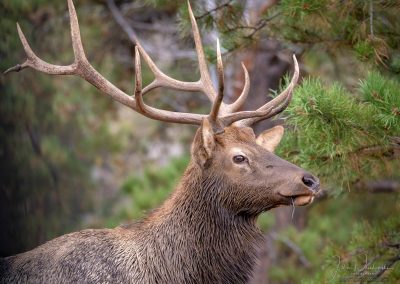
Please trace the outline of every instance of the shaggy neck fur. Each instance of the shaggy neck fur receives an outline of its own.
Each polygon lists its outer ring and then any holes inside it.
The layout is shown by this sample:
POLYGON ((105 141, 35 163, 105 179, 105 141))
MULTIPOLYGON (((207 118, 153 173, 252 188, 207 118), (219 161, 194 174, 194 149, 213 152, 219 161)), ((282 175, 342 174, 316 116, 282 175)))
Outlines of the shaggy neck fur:
POLYGON ((247 283, 256 261, 257 245, 261 243, 262 235, 254 224, 255 218, 227 210, 220 192, 228 190, 226 183, 214 174, 209 176, 193 161, 189 166, 175 192, 162 206, 140 222, 111 229, 85 230, 61 236, 27 252, 0 260, 0 283, 74 283, 247 283))
POLYGON ((254 223, 255 219, 230 212, 222 206, 218 192, 224 189, 224 182, 214 176, 207 176, 197 164, 191 162, 175 192, 162 206, 151 214, 139 224, 134 226, 143 241, 143 245, 147 251, 146 259, 142 259, 143 277, 150 282, 162 281, 180 283, 244 283, 249 279, 256 260, 257 247, 262 239, 262 235, 254 223))

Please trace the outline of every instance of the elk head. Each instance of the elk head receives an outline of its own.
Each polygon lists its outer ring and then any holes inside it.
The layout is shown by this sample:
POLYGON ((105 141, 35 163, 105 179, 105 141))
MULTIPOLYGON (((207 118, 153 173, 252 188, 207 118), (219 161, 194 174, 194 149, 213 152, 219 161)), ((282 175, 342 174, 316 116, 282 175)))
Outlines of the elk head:
POLYGON ((273 117, 283 111, 290 102, 294 88, 299 78, 299 68, 295 55, 293 59, 295 68, 292 80, 286 89, 272 100, 254 111, 238 111, 248 96, 250 85, 249 77, 246 67, 242 64, 245 77, 245 83, 242 93, 235 102, 229 104, 223 103, 224 87, 223 66, 219 44, 217 44, 218 89, 213 87, 204 54, 199 31, 189 3, 189 11, 199 64, 200 78, 197 82, 184 82, 169 77, 160 70, 138 42, 135 48, 135 69, 136 87, 134 96, 130 96, 116 87, 95 70, 86 58, 81 40, 78 20, 72 0, 68 0, 71 28, 72 43, 75 59, 72 64, 65 66, 49 64, 41 59, 33 52, 19 26, 17 25, 19 35, 27 56, 25 63, 8 69, 5 73, 16 71, 29 67, 48 74, 59 75, 78 75, 115 100, 150 118, 162 121, 200 126, 196 134, 192 148, 192 158, 206 176, 211 174, 226 185, 224 190, 218 193, 220 201, 228 208, 237 213, 257 214, 261 212, 280 205, 305 205, 311 202, 319 186, 318 179, 294 165, 277 157, 273 153, 283 134, 283 127, 279 126, 265 131, 256 138, 250 126, 259 121, 273 117), (181 113, 157 109, 147 105, 142 98, 149 91, 160 87, 164 87, 179 90, 204 93, 212 103, 211 112, 207 115, 188 113, 181 113), (141 56, 146 62, 156 78, 147 86, 142 89, 141 66, 141 56))
POLYGON ((273 153, 274 149, 280 141, 284 131, 283 126, 277 126, 262 133, 256 138, 251 128, 232 126, 225 127, 223 132, 215 133, 206 119, 198 131, 192 146, 192 156, 202 169, 204 177, 219 184, 218 199, 220 204, 235 214, 244 214, 250 216, 256 216, 263 212, 282 205, 293 205, 300 206, 310 204, 319 188, 319 182, 317 178, 298 167, 280 158, 273 153))

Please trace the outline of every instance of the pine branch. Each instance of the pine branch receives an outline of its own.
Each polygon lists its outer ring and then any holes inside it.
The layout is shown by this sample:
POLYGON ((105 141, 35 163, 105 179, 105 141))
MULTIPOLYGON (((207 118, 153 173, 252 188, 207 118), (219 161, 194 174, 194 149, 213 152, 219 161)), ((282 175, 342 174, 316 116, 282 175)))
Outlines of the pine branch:
MULTIPOLYGON (((391 156, 395 156, 396 151, 400 151, 400 145, 394 144, 391 146, 383 146, 379 145, 367 146, 359 148, 355 150, 343 153, 338 153, 334 155, 330 156, 325 156, 317 157, 315 158, 324 161, 330 160, 333 158, 337 158, 345 156, 354 156, 354 155, 358 156, 362 155, 371 156, 382 155, 391 156)), ((295 155, 299 153, 295 151, 293 151, 288 155, 295 155)))
POLYGON ((279 236, 278 234, 271 232, 270 235, 273 240, 279 241, 281 242, 294 252, 298 257, 300 261, 304 266, 308 268, 311 267, 311 263, 310 262, 306 257, 300 247, 299 247, 293 242, 289 239, 285 237, 279 236))
POLYGON ((400 249, 400 243, 395 243, 393 244, 386 244, 383 246, 391 248, 400 249))
POLYGON ((136 33, 133 29, 127 22, 123 16, 121 12, 117 7, 114 1, 115 0, 107 0, 107 5, 112 14, 113 17, 118 24, 128 36, 131 41, 135 44, 137 44, 138 38, 136 33))
POLYGON ((376 280, 383 275, 384 272, 388 270, 398 261, 400 261, 400 255, 398 255, 390 259, 389 260, 388 262, 381 266, 380 270, 375 275, 371 280, 370 278, 368 282, 372 282, 376 280))
POLYGON ((275 18, 282 14, 282 12, 277 12, 277 13, 265 19, 261 19, 258 23, 253 30, 253 32, 247 36, 245 37, 249 38, 253 38, 253 37, 255 34, 266 26, 268 22, 272 21, 275 18))
POLYGON ((366 191, 370 193, 389 193, 400 192, 400 182, 395 180, 379 180, 375 181, 365 182, 360 182, 360 181, 355 183, 355 189, 359 192, 364 192, 366 191))
MULTIPOLYGON (((370 193, 373 194, 392 193, 396 193, 400 192, 400 181, 396 180, 376 180, 374 181, 364 182, 358 181, 353 184, 354 192, 358 194, 370 193)), ((319 201, 324 200, 329 198, 329 191, 325 189, 321 189, 316 196, 315 199, 319 201)))
POLYGON ((233 0, 228 0, 227 2, 220 5, 214 8, 199 16, 194 17, 198 20, 203 18, 211 14, 216 11, 228 6, 230 6, 231 2, 233 2, 233 0))
POLYGON ((360 276, 363 275, 366 270, 380 257, 378 256, 376 256, 374 257, 367 262, 369 263, 365 263, 362 267, 362 268, 357 271, 356 275, 360 276))
MULTIPOLYGON (((124 17, 121 12, 116 5, 114 0, 107 0, 107 5, 114 19, 117 23, 127 35, 131 42, 136 45, 139 40, 137 34, 130 24, 127 21, 124 17)), ((195 58, 195 52, 187 50, 174 50, 172 54, 175 58, 188 58, 192 59, 195 58)), ((146 51, 152 54, 156 54, 160 55, 162 51, 161 49, 156 49, 142 40, 140 40, 141 45, 143 46, 146 51)))

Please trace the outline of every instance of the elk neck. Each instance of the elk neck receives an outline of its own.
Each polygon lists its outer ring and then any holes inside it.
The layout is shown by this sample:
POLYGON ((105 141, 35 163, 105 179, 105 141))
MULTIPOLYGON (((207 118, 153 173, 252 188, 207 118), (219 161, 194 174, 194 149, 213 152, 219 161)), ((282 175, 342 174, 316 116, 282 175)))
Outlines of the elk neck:
POLYGON ((172 224, 186 230, 192 231, 195 233, 205 230, 208 235, 215 229, 215 234, 220 230, 239 233, 245 232, 247 237, 248 233, 253 232, 260 233, 255 223, 256 217, 237 214, 225 208, 222 203, 220 192, 227 189, 228 185, 222 180, 224 179, 213 173, 209 174, 205 173, 196 163, 191 161, 177 187, 170 197, 164 203, 161 207, 150 214, 148 221, 166 225, 172 224))
POLYGON ((196 275, 205 281, 219 282, 225 279, 236 279, 236 283, 244 283, 250 277, 253 266, 257 259, 257 249, 263 240, 262 235, 255 223, 255 219, 233 213, 221 206, 218 193, 225 185, 218 177, 206 175, 196 163, 191 162, 176 189, 169 199, 158 209, 153 212, 139 224, 140 231, 148 236, 151 235, 156 240, 152 245, 157 244, 159 251, 173 263, 183 262, 184 266, 192 269, 188 275, 196 275))

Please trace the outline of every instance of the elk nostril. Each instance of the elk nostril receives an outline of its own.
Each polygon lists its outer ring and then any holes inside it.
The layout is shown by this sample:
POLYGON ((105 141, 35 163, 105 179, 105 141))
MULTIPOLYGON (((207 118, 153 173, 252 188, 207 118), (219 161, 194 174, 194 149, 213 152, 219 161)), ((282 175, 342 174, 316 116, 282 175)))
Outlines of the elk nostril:
POLYGON ((308 187, 313 190, 315 189, 319 186, 319 182, 315 177, 310 174, 305 174, 302 178, 302 182, 308 187))

